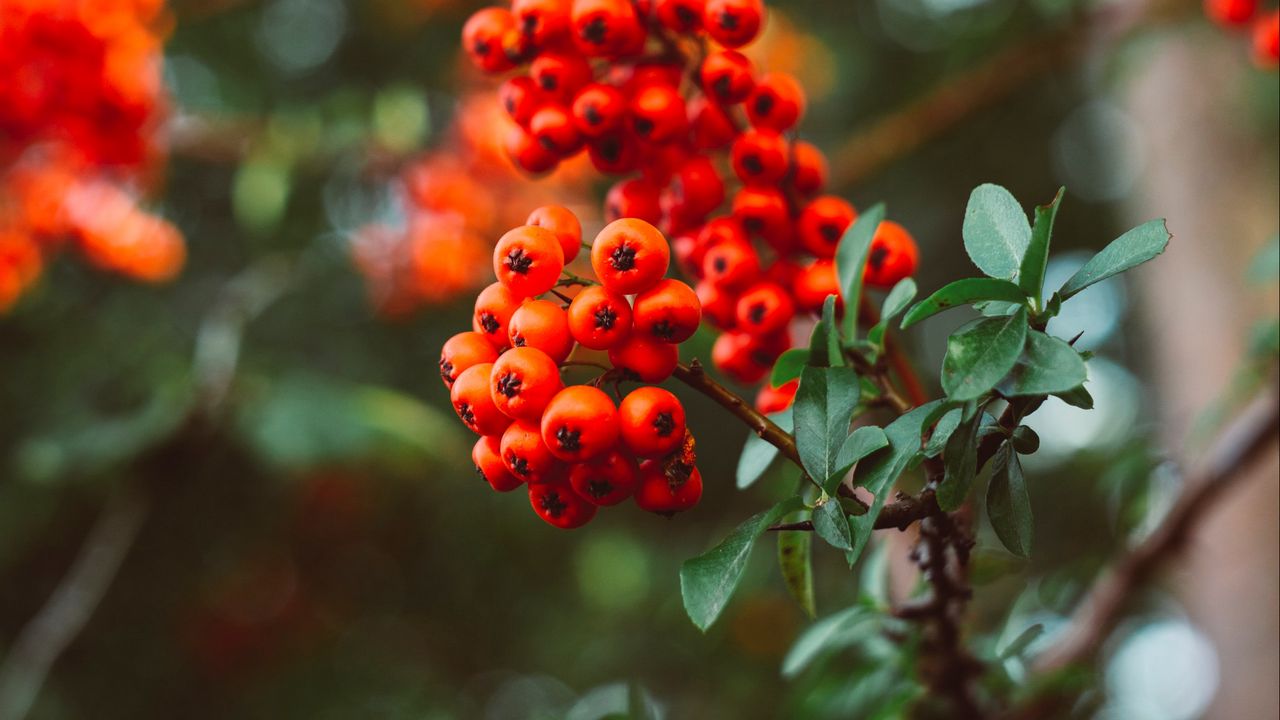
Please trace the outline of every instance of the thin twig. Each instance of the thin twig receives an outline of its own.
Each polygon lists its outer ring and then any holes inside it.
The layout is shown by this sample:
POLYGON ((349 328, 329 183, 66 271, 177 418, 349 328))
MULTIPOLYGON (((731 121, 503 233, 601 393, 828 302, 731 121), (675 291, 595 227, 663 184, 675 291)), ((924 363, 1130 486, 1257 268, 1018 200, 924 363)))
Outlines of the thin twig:
MULTIPOLYGON (((901 531, 906 529, 916 522, 938 511, 933 490, 925 490, 918 497, 899 492, 895 501, 884 505, 873 526, 877 530, 897 529, 901 531)), ((814 530, 812 521, 800 521, 769 526, 766 531, 799 531, 810 532, 814 530)))
POLYGON ((771 420, 751 407, 744 399, 718 383, 706 373, 700 362, 695 359, 687 366, 682 364, 678 365, 674 373, 674 377, 717 403, 744 422, 757 436, 775 446, 783 456, 803 470, 803 465, 798 454, 794 438, 771 420))

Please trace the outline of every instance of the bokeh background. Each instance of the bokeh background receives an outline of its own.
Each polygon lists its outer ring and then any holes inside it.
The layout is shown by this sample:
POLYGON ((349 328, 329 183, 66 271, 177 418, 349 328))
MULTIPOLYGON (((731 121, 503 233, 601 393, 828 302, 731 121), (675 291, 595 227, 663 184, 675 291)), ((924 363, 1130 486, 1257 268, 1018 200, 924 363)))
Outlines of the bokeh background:
MULTIPOLYGON (((168 286, 136 286, 64 256, 0 324, 0 693, 10 700, 36 688, 31 718, 595 718, 637 683, 673 718, 852 717, 878 660, 837 654, 792 683, 780 678, 779 661, 807 619, 786 594, 765 542, 722 621, 703 637, 681 609, 677 569, 795 481, 780 469, 748 493, 734 490, 733 471, 745 434, 703 399, 686 393, 707 490, 697 510, 667 521, 629 508, 602 514, 586 529, 566 534, 537 521, 521 494, 496 496, 469 468, 470 437, 453 418, 435 367, 441 343, 467 325, 474 288, 486 278, 490 244, 536 205, 553 199, 581 211, 591 234, 606 183, 577 163, 535 182, 516 175, 500 154, 495 84, 475 75, 458 51, 459 28, 476 4, 457 0, 177 0, 164 73, 174 98, 169 166, 154 207, 186 235, 187 268, 168 286), (102 601, 50 668, 42 668, 35 618, 87 545, 101 576, 102 601), (193 393, 217 412, 197 423, 182 414, 193 393)), ((1140 220, 1166 215, 1175 238, 1167 255, 1126 280, 1111 280, 1083 293, 1049 329, 1095 351, 1090 388, 1099 406, 1089 414, 1052 401, 1031 419, 1044 445, 1027 463, 1037 521, 1035 558, 1019 565, 981 527, 973 614, 980 644, 1002 645, 1034 621, 1052 631, 1107 556, 1155 519, 1181 481, 1165 460, 1194 461, 1218 418, 1255 390, 1243 374, 1256 322, 1276 315, 1275 289, 1246 282, 1247 266, 1277 227, 1278 76, 1251 66, 1245 40, 1205 22, 1196 3, 1112 2, 1101 18, 1081 25, 1069 0, 772 1, 768 34, 752 51, 766 67, 797 72, 813 100, 801 134, 831 153, 839 192, 860 207, 883 200, 921 244, 920 286, 927 291, 969 272, 958 234, 969 189, 983 181, 1004 184, 1029 207, 1067 185, 1048 282, 1067 277, 1094 250, 1140 220), (1038 63, 1037 40, 1069 31, 1072 48, 918 149, 870 172, 856 172, 862 130, 995 54, 1016 46, 1038 63)), ((1274 459, 1207 521, 1189 556, 1114 639, 1080 716, 1135 719, 1274 717, 1277 664, 1277 471, 1274 459)), ((848 605, 859 591, 838 554, 816 549, 819 615, 848 605)), ((962 319, 944 314, 903 338, 933 390, 947 335, 962 319)), ((901 672, 880 673, 863 693, 899 692, 901 672)), ((899 564, 908 540, 885 536, 883 562, 899 564)), ((708 337, 686 345, 687 357, 707 356, 708 337)))

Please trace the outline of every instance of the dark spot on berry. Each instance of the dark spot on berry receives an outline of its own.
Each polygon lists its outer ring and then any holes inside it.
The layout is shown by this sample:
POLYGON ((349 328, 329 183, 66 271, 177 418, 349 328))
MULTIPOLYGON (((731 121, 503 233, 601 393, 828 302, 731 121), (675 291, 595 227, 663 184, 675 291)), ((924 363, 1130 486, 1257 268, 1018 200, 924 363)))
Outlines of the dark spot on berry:
POLYGON ((473 465, 475 471, 481 478, 487 482, 487 478, 482 468, 478 465, 473 465))
POLYGON ((771 112, 775 104, 775 99, 772 94, 766 93, 762 93, 756 97, 754 104, 754 110, 757 115, 764 116, 768 116, 771 112))
POLYGON ((651 331, 654 336, 662 340, 669 342, 674 339, 675 329, 670 321, 664 319, 654 324, 651 331))
POLYGON ((514 373, 508 372, 499 379, 496 385, 498 392, 507 397, 512 398, 519 394, 522 384, 522 380, 514 373))
POLYGON ((518 333, 511 338, 513 346, 518 347, 524 347, 526 344, 526 340, 522 334, 518 333))
POLYGON ((567 452, 576 452, 581 450, 581 432, 578 430, 571 430, 566 426, 562 426, 557 431, 555 437, 559 448, 567 452))
POLYGON ((553 152, 557 150, 555 143, 549 136, 543 135, 538 138, 539 144, 545 149, 553 152))
POLYGON ((654 124, 652 120, 642 117, 636 117, 633 124, 635 131, 642 136, 647 136, 654 130, 654 124))
POLYGON ((527 477, 531 473, 527 459, 520 457, 514 451, 507 454, 507 463, 512 471, 516 474, 527 477))
POLYGON ((749 356, 752 362, 760 366, 768 366, 772 364, 776 358, 772 357, 768 351, 761 349, 759 349, 752 352, 749 356))
POLYGON ((439 362, 440 373, 442 378, 447 384, 451 385, 455 379, 453 372, 454 369, 452 363, 443 358, 439 362))
POLYGON ((556 90, 558 86, 558 78, 553 74, 547 73, 539 76, 539 86, 545 91, 552 92, 556 90))
POLYGON ((733 31, 739 29, 740 21, 736 13, 729 10, 723 10, 718 19, 718 23, 721 28, 727 31, 733 31))
POLYGON ((509 96, 505 98, 504 103, 505 108, 509 114, 514 115, 516 108, 516 103, 513 97, 509 96))
POLYGON ((474 412, 469 403, 463 402, 457 404, 456 409, 463 422, 470 427, 474 427, 476 421, 475 418, 474 412))
POLYGON ((751 232, 756 233, 762 232, 765 224, 763 218, 756 216, 749 216, 743 220, 743 224, 744 228, 751 232))
POLYGON ((617 161, 621 154, 622 146, 621 139, 611 137, 603 140, 599 146, 599 151, 602 158, 611 163, 617 161))
POLYGON ((593 478, 587 481, 587 492, 594 498, 598 500, 606 497, 613 492, 614 486, 607 479, 601 479, 593 478))
POLYGON ((610 218, 615 219, 622 217, 621 206, 615 202, 608 203, 607 212, 610 218))
POLYGON ((522 30, 524 34, 530 36, 535 33, 539 24, 539 18, 533 13, 525 15, 522 19, 522 30))
POLYGON ((617 319, 617 313, 610 307, 606 305, 597 309, 594 314, 595 327, 598 329, 608 330, 612 329, 617 319))
POLYGON ((561 499, 558 491, 551 490, 541 494, 539 502, 540 509, 544 510, 547 514, 553 518, 558 518, 568 509, 568 505, 561 499))
POLYGON ((764 167, 759 155, 752 154, 744 157, 742 161, 742 165, 749 173, 754 175, 759 174, 763 171, 764 167))
POLYGON ((482 311, 478 317, 480 325, 486 334, 491 334, 495 333, 499 330, 500 324, 496 317, 493 313, 486 311, 482 311))
POLYGON ((731 91, 731 82, 728 74, 722 74, 712 81, 712 89, 714 94, 723 99, 728 97, 731 91))
POLYGON ((676 18, 682 29, 689 29, 693 27, 700 16, 687 6, 682 4, 677 6, 675 9, 676 18))
POLYGON ((764 319, 767 309, 765 303, 761 302, 757 302, 748 309, 748 320, 753 324, 760 325, 764 319))
POLYGON ((659 412, 652 423, 659 437, 667 437, 671 435, 675 428, 674 420, 670 412, 659 412))
POLYGON ((868 257, 868 265, 875 270, 879 270, 889 255, 888 249, 882 246, 872 247, 868 257))
POLYGON ((713 259, 712 266, 717 273, 724 273, 728 268, 728 260, 722 256, 718 256, 713 259))
POLYGON ((603 120, 603 116, 595 105, 587 105, 584 111, 584 118, 588 124, 593 126, 601 124, 603 120))
MULTIPOLYGON (((511 250, 507 255, 504 262, 507 268, 513 272, 524 275, 528 273, 533 262, 533 257, 524 251, 524 249, 518 247, 511 250)), ((544 137, 541 141, 546 146, 546 140, 544 137)))
POLYGON ((819 233, 826 242, 831 243, 836 243, 840 238, 842 233, 837 224, 831 223, 824 223, 819 226, 819 233))
POLYGON ((475 42, 473 46, 473 53, 483 57, 488 55, 491 47, 488 41, 482 39, 475 42))
POLYGON ((615 367, 615 371, 619 373, 621 379, 629 381, 640 381, 640 377, 639 373, 632 369, 627 367, 615 367))
POLYGON ((620 272, 625 271, 629 271, 635 267, 636 249, 624 243, 616 248, 610 256, 610 264, 613 269, 620 272))
POLYGON ((608 34, 608 27, 606 18, 599 16, 593 18, 579 29, 580 37, 584 40, 595 45, 601 45, 606 42, 608 34))

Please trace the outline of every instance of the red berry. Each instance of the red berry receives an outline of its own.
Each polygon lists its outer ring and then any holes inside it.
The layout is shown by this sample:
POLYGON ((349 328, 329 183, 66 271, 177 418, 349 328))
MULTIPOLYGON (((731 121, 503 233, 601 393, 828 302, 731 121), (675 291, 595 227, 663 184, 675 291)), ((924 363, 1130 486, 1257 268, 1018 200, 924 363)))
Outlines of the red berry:
POLYGON ((492 7, 479 10, 470 17, 463 28, 463 46, 474 63, 484 71, 492 73, 502 72, 512 68, 516 64, 507 56, 503 46, 503 35, 509 31, 514 31, 516 26, 515 19, 507 9, 492 7))
POLYGON ((623 218, 634 218, 653 225, 659 223, 662 215, 659 186, 639 178, 620 181, 612 186, 606 195, 605 204, 606 217, 611 221, 623 218))
POLYGON ((504 139, 504 148, 511 161, 520 169, 532 174, 540 174, 555 168, 560 159, 558 155, 542 146, 536 138, 519 125, 511 125, 504 139))
POLYGON ((1253 60, 1257 66, 1268 69, 1275 69, 1280 62, 1280 10, 1275 10, 1260 17, 1254 22, 1252 32, 1252 48, 1253 60))
POLYGON ((760 261, 756 251, 749 243, 742 241, 724 241, 708 249, 704 255, 702 271, 704 279, 708 282, 723 289, 732 291, 744 288, 757 280, 760 273, 760 261))
POLYGON ((592 244, 591 255, 592 268, 605 288, 621 294, 633 294, 652 287, 666 272, 669 265, 669 247, 663 235, 652 225, 642 220, 630 218, 623 218, 612 222, 599 233, 592 244))
POLYGON ((592 80, 592 70, 586 59, 581 54, 574 52, 547 52, 539 55, 530 65, 530 76, 545 95, 560 103, 569 104, 581 89, 592 80))
POLYGON ((653 13, 657 20, 665 27, 675 32, 690 34, 698 31, 701 26, 704 0, 653 0, 653 13))
POLYGON ((743 132, 732 145, 731 154, 731 163, 736 175, 747 185, 770 186, 776 185, 787 175, 789 164, 789 147, 787 141, 778 133, 771 130, 753 130, 743 132))
POLYGON ((754 68, 750 60, 743 54, 734 50, 720 50, 709 53, 700 67, 699 76, 703 90, 707 95, 724 104, 736 104, 746 99, 754 87, 754 68))
POLYGON ((521 32, 534 46, 540 49, 548 47, 551 42, 567 34, 570 23, 570 8, 573 0, 512 0, 511 11, 521 32))
POLYGON ((613 132, 591 141, 588 145, 588 154, 593 167, 603 174, 620 175, 634 170, 638 164, 639 156, 638 141, 628 134, 621 132, 613 132))
POLYGON ((512 349, 502 354, 493 365, 489 383, 489 389, 495 406, 510 418, 536 421, 550 401, 563 387, 557 363, 541 350, 529 347, 512 349))
POLYGON ((722 330, 732 329, 736 322, 736 297, 729 291, 720 288, 708 281, 702 281, 697 284, 695 292, 701 304, 703 317, 714 326, 722 330))
POLYGON ((573 529, 586 524, 593 518, 598 510, 597 506, 590 503, 580 497, 572 490, 567 481, 560 481, 529 486, 529 496, 531 505, 538 516, 548 523, 561 529, 573 529))
POLYGON ((833 295, 840 296, 838 281, 833 261, 829 259, 819 259, 802 269, 797 277, 793 288, 795 301, 799 309, 812 312, 819 312, 828 296, 833 295))
POLYGON ((762 386, 755 399, 755 406, 758 411, 766 415, 784 411, 793 404, 800 380, 791 380, 776 388, 767 383, 762 386))
POLYGON ((703 24, 710 36, 722 45, 732 48, 742 47, 756 38, 763 24, 765 10, 763 0, 707 0, 704 9, 703 24))
POLYGON ((1258 0, 1204 0, 1204 12, 1213 21, 1221 25, 1229 27, 1237 27, 1245 25, 1254 17, 1259 5, 1258 0))
POLYGON ((806 102, 804 93, 797 81, 787 73, 767 73, 757 83, 745 105, 749 121, 753 127, 768 128, 781 132, 788 130, 795 126, 803 116, 806 108, 806 102))
POLYGON ((712 362, 719 370, 738 382, 744 384, 753 384, 760 381, 770 370, 779 355, 789 347, 789 340, 784 333, 776 335, 760 337, 743 332, 733 331, 720 334, 712 348, 712 362))
POLYGON ((509 345, 508 331, 510 318, 523 301, 524 297, 515 293, 502 283, 493 283, 478 294, 475 305, 472 322, 473 330, 482 335, 497 349, 503 349, 509 345))
POLYGON ((877 229, 869 249, 864 277, 866 284, 873 287, 890 288, 899 281, 914 274, 918 260, 918 251, 915 243, 910 234, 900 225, 892 221, 883 221, 877 229))
POLYGON ((562 468, 542 439, 537 421, 517 420, 510 425, 502 435, 500 445, 500 452, 502 461, 507 470, 518 479, 533 484, 551 481, 562 468))
POLYGON ((703 486, 701 475, 697 468, 691 468, 686 476, 678 474, 674 478, 666 472, 660 460, 650 460, 641 464, 639 484, 634 497, 637 506, 646 511, 668 515, 687 510, 695 506, 701 498, 703 486))
POLYGON ((567 108, 557 105, 548 104, 541 107, 534 113, 529 122, 529 132, 539 145, 545 150, 559 157, 567 157, 577 152, 582 146, 583 140, 567 108))
POLYGON ((484 334, 472 331, 456 334, 446 341, 442 348, 439 366, 441 377, 447 387, 451 388, 459 374, 472 366, 496 361, 498 352, 484 334))
POLYGON ((668 391, 658 387, 641 387, 628 394, 619 405, 618 414, 621 436, 630 451, 639 457, 660 457, 672 453, 683 444, 686 428, 685 410, 677 397, 668 391))
POLYGON ((545 99, 534 81, 527 76, 517 76, 504 81, 499 90, 500 101, 510 117, 523 127, 527 127, 534 113, 545 103, 545 99))
POLYGON ((589 56, 598 57, 602 56, 615 57, 637 53, 642 50, 646 36, 646 31, 630 0, 574 0, 571 12, 571 23, 574 42, 581 51, 589 56))
POLYGON ((566 208, 556 205, 547 205, 535 209, 527 218, 526 225, 544 228, 554 233, 561 247, 564 263, 568 264, 576 257, 582 246, 582 234, 580 222, 574 213, 566 208))
POLYGON ((572 114, 578 130, 587 138, 599 138, 620 128, 627 116, 627 103, 621 92, 612 86, 599 83, 586 85, 577 95, 572 103, 572 114))
POLYGON ((570 332, 578 343, 595 350, 604 350, 614 346, 629 336, 632 328, 632 310, 625 297, 599 286, 592 286, 584 289, 575 296, 567 312, 570 332))
POLYGON ((804 141, 798 141, 792 144, 792 158, 791 183, 793 188, 799 193, 806 196, 817 194, 823 190, 826 184, 829 172, 828 165, 825 155, 813 145, 804 141))
POLYGON ((638 483, 639 472, 636 460, 628 454, 617 450, 612 450, 588 462, 573 465, 569 471, 569 482, 575 493, 585 500, 597 506, 608 506, 615 505, 632 496, 638 483))
POLYGON ((774 283, 764 282, 756 285, 743 294, 739 299, 736 306, 737 329, 756 335, 769 335, 785 328, 790 322, 794 314, 794 304, 789 291, 774 283))
POLYGON ((803 208, 797 221, 797 231, 800 242, 809 252, 820 258, 832 258, 847 228, 856 220, 857 214, 853 206, 843 199, 829 195, 816 198, 803 208))
POLYGON ((648 336, 634 332, 630 337, 609 349, 608 354, 611 365, 629 376, 643 382, 654 383, 663 381, 673 373, 678 362, 678 350, 676 345, 665 343, 648 336))
POLYGON ((530 300, 519 307, 511 317, 508 327, 509 340, 513 347, 529 347, 541 350, 558 364, 564 362, 573 348, 574 340, 570 332, 565 311, 556 303, 545 300, 530 300))
POLYGON ((494 363, 483 363, 471 367, 459 374, 451 389, 450 396, 452 406, 465 425, 474 432, 480 435, 501 435, 511 422, 510 418, 501 412, 492 400, 489 389, 490 376, 494 363))
POLYGON ((701 319, 700 303, 693 289, 679 280, 663 279, 652 287, 636 296, 633 305, 634 330, 638 333, 647 334, 666 343, 681 343, 693 335, 701 319))
POLYGON ((561 390, 546 407, 541 420, 542 439, 553 455, 562 460, 573 462, 584 461, 598 456, 613 447, 619 436, 618 412, 613 402, 603 391, 588 385, 575 385, 561 390))
POLYGON ((560 242, 555 233, 543 227, 524 225, 509 231, 501 237, 495 247, 493 258, 494 271, 499 281, 517 295, 524 297, 536 296, 550 290, 558 280, 564 264, 560 242))
POLYGON ((499 492, 507 492, 513 490, 522 484, 523 480, 512 474, 507 468, 502 459, 501 448, 501 436, 492 435, 479 437, 473 447, 472 454, 472 459, 477 471, 493 489, 499 492))
POLYGON ((758 235, 773 243, 789 237, 791 226, 789 206, 785 196, 775 188, 766 188, 746 187, 737 193, 733 201, 732 214, 748 232, 758 235))
POLYGON ((696 96, 687 103, 687 111, 691 127, 694 146, 700 150, 711 150, 723 148, 731 143, 739 132, 733 120, 722 107, 702 96, 696 96))
POLYGON ((722 203, 725 196, 724 183, 709 157, 699 155, 688 160, 677 168, 662 196, 663 213, 677 224, 685 226, 698 222, 722 203))
POLYGON ((655 143, 664 143, 688 131, 687 109, 683 98, 675 87, 663 84, 650 84, 638 90, 631 100, 630 109, 632 128, 639 138, 655 143))

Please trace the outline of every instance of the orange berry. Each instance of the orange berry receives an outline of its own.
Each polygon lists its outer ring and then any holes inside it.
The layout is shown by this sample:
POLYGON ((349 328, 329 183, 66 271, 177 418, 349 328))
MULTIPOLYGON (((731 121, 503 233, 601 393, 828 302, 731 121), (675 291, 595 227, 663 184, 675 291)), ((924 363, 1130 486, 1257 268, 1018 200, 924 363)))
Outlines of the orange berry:
POLYGON ((491 435, 478 437, 472 451, 472 459, 477 471, 493 489, 499 492, 508 492, 520 486, 523 480, 512 474, 507 468, 502 460, 501 447, 501 436, 491 435))
POLYGON ((800 243, 811 253, 820 258, 832 258, 844 234, 857 218, 857 213, 851 204, 838 197, 828 195, 816 198, 804 207, 797 221, 797 231, 800 243))
POLYGON ((494 283, 480 292, 477 297, 472 322, 473 330, 482 335, 498 350, 509 346, 508 328, 511 317, 523 301, 523 297, 513 292, 503 283, 494 283))
POLYGON ((683 442, 686 430, 685 410, 677 397, 669 391, 656 387, 641 387, 629 393, 618 406, 618 419, 621 436, 630 451, 640 457, 658 457, 667 455, 679 448, 683 442))
POLYGON ((439 362, 440 374, 446 386, 451 388, 460 373, 477 364, 492 363, 498 359, 498 353, 485 335, 473 331, 459 333, 453 336, 443 345, 439 362))
POLYGON ((754 286, 739 297, 736 307, 736 329, 756 335, 769 335, 785 328, 790 322, 794 314, 795 306, 789 292, 780 285, 770 282, 763 282, 754 286))
POLYGON ((569 471, 569 483, 575 493, 585 500, 595 505, 604 506, 616 505, 629 497, 634 493, 638 480, 639 472, 636 460, 628 454, 617 450, 611 450, 588 462, 573 465, 569 471))
POLYGON ((582 246, 582 233, 580 221, 573 212, 561 206, 555 205, 547 205, 534 209, 526 221, 526 225, 544 228, 554 233, 561 247, 563 260, 566 265, 576 257, 582 246))
POLYGON ((885 220, 878 227, 872 241, 868 254, 864 277, 866 285, 889 289, 899 281, 915 273, 918 261, 918 249, 911 235, 898 223, 885 220))
POLYGON ((761 77, 745 103, 748 119, 752 126, 758 128, 769 128, 780 132, 784 132, 794 127, 804 115, 806 108, 805 94, 796 79, 787 73, 773 72, 761 77))
POLYGON ((563 268, 564 262, 559 240, 552 231, 542 227, 526 225, 511 230, 504 234, 495 247, 493 258, 494 272, 500 282, 520 297, 532 297, 548 291, 555 285, 563 268))
POLYGON ((669 246, 664 236, 651 224, 639 219, 623 218, 612 222, 603 229, 594 240, 591 251, 591 259, 593 270, 605 288, 621 294, 634 294, 649 288, 665 275, 669 264, 669 246))
POLYGON ((489 389, 495 405, 501 412, 512 418, 536 421, 550 401, 563 387, 557 363, 542 351, 529 346, 508 350, 493 364, 489 384, 489 389))
POLYGON ((750 43, 759 33, 764 22, 765 10, 763 0, 707 0, 703 9, 703 24, 710 36, 717 42, 729 48, 738 48, 750 43))
POLYGON ((531 484, 550 481, 560 468, 557 460, 542 440, 537 421, 517 420, 510 425, 502 435, 500 445, 501 459, 506 469, 515 477, 531 484))
POLYGON ((755 407, 761 414, 771 414, 784 411, 792 405, 799 385, 799 379, 789 381, 780 386, 775 387, 767 383, 759 390, 755 399, 755 407))
POLYGON ((555 456, 565 461, 582 461, 598 456, 616 443, 619 434, 617 409, 607 394, 597 388, 587 385, 569 386, 560 391, 547 406, 542 416, 541 427, 543 441, 555 456))
POLYGON ((647 334, 663 342, 678 343, 685 341, 695 333, 701 319, 701 307, 696 293, 685 283, 672 279, 664 279, 635 297, 633 306, 634 328, 636 332, 647 334))
POLYGON ((687 477, 672 478, 666 473, 662 462, 658 460, 648 460, 641 464, 639 484, 634 497, 637 506, 646 511, 667 515, 687 510, 695 506, 701 498, 703 486, 701 475, 697 468, 692 468, 687 477))
POLYGON ((513 347, 529 347, 543 350, 557 365, 564 362, 573 348, 574 340, 570 333, 566 313, 558 304, 545 300, 530 300, 521 305, 513 314, 509 322, 508 330, 510 342, 513 347))
POLYGON ((561 480, 556 482, 551 482, 529 486, 529 497, 531 505, 538 516, 548 523, 561 529, 573 529, 586 524, 596 515, 598 508, 580 497, 572 490, 567 481, 561 480))
POLYGON ((677 346, 660 341, 647 335, 634 333, 625 340, 609 349, 608 356, 611 364, 628 376, 643 382, 653 383, 660 382, 668 377, 674 372, 679 359, 677 346))
POLYGON ((482 363, 471 367, 459 374, 450 391, 451 403, 459 417, 468 428, 480 435, 501 435, 511 422, 510 418, 498 409, 491 397, 489 379, 494 363, 482 363))
POLYGON ((760 270, 759 256, 750 243, 742 241, 726 241, 709 248, 704 256, 702 269, 704 280, 722 289, 732 291, 748 286, 759 278, 760 270))
POLYGON ((819 259, 814 261, 800 271, 793 287, 795 304, 802 310, 816 312, 820 311, 828 295, 836 295, 838 299, 841 294, 839 288, 834 262, 828 259, 819 259))

